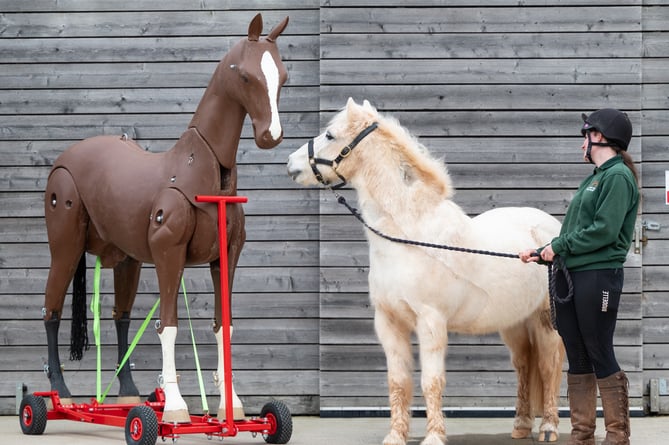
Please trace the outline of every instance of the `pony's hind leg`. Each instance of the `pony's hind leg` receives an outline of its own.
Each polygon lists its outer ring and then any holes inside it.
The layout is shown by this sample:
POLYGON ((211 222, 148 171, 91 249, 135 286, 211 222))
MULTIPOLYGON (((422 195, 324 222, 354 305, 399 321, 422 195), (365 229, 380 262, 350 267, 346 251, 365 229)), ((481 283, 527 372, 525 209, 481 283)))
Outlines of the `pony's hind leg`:
MULTIPOLYGON (((141 263, 127 256, 126 259, 115 266, 114 271, 115 304, 113 316, 117 333, 118 367, 121 363, 128 350, 128 335, 130 323, 130 315, 137 291, 141 268, 141 263)), ((134 404, 140 402, 139 392, 133 380, 129 360, 118 370, 118 378, 120 386, 118 396, 118 403, 125 404, 134 404)))
POLYGON ((523 323, 501 332, 502 338, 511 351, 512 361, 517 373, 518 381, 518 391, 513 433, 512 438, 525 438, 531 434, 535 415, 542 415, 538 438, 539 442, 554 442, 558 440, 558 401, 564 352, 560 337, 551 327, 548 308, 541 308, 536 311, 523 323))
POLYGON ((520 439, 528 437, 531 435, 534 422, 534 418, 532 410, 531 391, 531 359, 532 349, 526 327, 523 322, 513 327, 500 332, 501 337, 509 349, 511 356, 511 361, 516 372, 517 382, 517 387, 516 410, 511 438, 520 439))
POLYGON ((543 401, 543 413, 538 438, 540 442, 552 442, 557 441, 559 419, 558 406, 560 386, 562 378, 562 368, 564 360, 564 348, 561 337, 552 327, 549 308, 539 311, 530 321, 529 327, 533 340, 533 361, 542 381, 543 401))
POLYGON ((51 384, 51 389, 57 391, 64 404, 70 403, 71 394, 64 381, 58 349, 58 333, 67 289, 76 272, 80 275, 85 274, 85 261, 84 256, 85 237, 88 218, 71 175, 64 169, 55 169, 49 177, 45 194, 45 217, 51 258, 51 262, 45 290, 44 320, 47 337, 48 353, 48 366, 46 370, 51 384))
POLYGON ((435 312, 426 311, 417 318, 416 331, 419 343, 421 370, 421 386, 425 400, 427 415, 427 429, 426 436, 421 445, 444 445, 446 441, 446 430, 442 410, 442 394, 446 382, 445 371, 445 359, 448 339, 447 328, 447 320, 435 312))
POLYGON ((413 388, 412 374, 413 358, 411 347, 411 327, 401 321, 401 316, 397 314, 388 314, 377 307, 374 320, 376 332, 386 355, 388 379, 389 397, 391 416, 391 429, 388 435, 384 438, 383 445, 405 445, 408 437, 411 415, 410 410, 413 388))

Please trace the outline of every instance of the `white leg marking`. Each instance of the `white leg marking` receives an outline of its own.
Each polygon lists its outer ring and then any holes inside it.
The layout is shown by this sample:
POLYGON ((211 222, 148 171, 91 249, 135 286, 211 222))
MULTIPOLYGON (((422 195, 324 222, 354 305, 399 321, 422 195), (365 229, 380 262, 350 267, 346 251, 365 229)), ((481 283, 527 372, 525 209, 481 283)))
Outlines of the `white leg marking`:
POLYGON ((165 395, 165 411, 176 411, 187 410, 187 406, 181 395, 178 387, 175 360, 175 345, 177 333, 177 327, 168 327, 164 328, 162 334, 159 334, 162 348, 162 384, 165 395))
POLYGON ((271 54, 267 50, 263 55, 261 62, 261 69, 265 76, 268 92, 268 97, 271 110, 271 121, 269 129, 274 140, 277 140, 281 135, 282 129, 278 112, 278 103, 279 73, 278 69, 271 54))
MULTIPOLYGON (((225 364, 223 354, 223 340, 222 327, 215 334, 215 336, 218 348, 218 363, 217 370, 214 374, 214 381, 220 392, 220 401, 219 405, 218 418, 221 419, 225 418, 226 405, 225 392, 225 382, 224 377, 225 373, 224 368, 225 364)), ((233 384, 232 391, 232 403, 235 420, 243 419, 245 415, 242 403, 235 391, 233 384)), ((230 327, 230 337, 232 337, 233 327, 230 327)))

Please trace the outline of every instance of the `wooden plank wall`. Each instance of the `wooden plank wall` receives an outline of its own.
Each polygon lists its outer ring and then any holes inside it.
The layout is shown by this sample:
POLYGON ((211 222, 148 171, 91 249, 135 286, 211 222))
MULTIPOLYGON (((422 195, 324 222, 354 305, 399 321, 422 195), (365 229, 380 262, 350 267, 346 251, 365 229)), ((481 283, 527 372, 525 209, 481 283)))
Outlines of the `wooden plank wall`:
MULTIPOLYGON (((636 129, 630 153, 643 164, 644 208, 647 218, 669 225, 662 195, 666 161, 668 30, 669 8, 658 1, 604 1, 539 0, 486 2, 475 0, 435 1, 311 0, 284 2, 268 0, 186 0, 48 1, 5 0, 0 11, 0 319, 0 413, 13 414, 16 382, 25 382, 31 391, 49 387, 41 369, 46 355, 41 313, 44 285, 49 263, 41 198, 49 168, 56 156, 73 141, 91 135, 128 133, 151 151, 168 150, 186 125, 218 61, 233 41, 245 35, 249 19, 262 10, 266 31, 287 14, 291 24, 278 42, 290 75, 279 104, 286 140, 271 152, 255 149, 247 126, 238 154, 240 192, 251 198, 246 206, 248 235, 233 291, 235 327, 233 347, 236 388, 252 413, 271 397, 281 398, 297 414, 337 414, 347 407, 357 411, 387 406, 384 357, 374 336, 366 290, 367 248, 361 228, 325 191, 298 188, 285 175, 286 156, 320 129, 349 96, 368 99, 382 111, 394 114, 433 151, 445 157, 457 188, 456 201, 473 215, 496 206, 531 205, 561 217, 580 179, 590 171, 578 158, 580 113, 611 105, 628 111, 636 129)), ((617 353, 632 382, 633 406, 641 407, 648 377, 667 377, 669 365, 667 330, 669 284, 665 275, 667 230, 651 234, 644 256, 631 255, 626 272, 625 299, 616 338, 617 353)), ((455 335, 450 339, 446 407, 512 407, 515 383, 507 352, 496 335, 477 337, 455 335)), ((196 337, 207 374, 215 367, 215 351, 210 329, 212 288, 206 268, 191 268, 185 274, 196 337)), ((158 337, 149 329, 133 358, 139 387, 146 394, 153 389, 160 366, 158 337)), ((187 399, 196 412, 199 401, 186 319, 182 319, 177 358, 187 399)), ((104 379, 111 379, 115 363, 115 334, 110 320, 112 277, 103 273, 103 311, 104 379)), ((89 353, 81 363, 65 362, 68 380, 76 397, 94 394, 94 353, 89 353)), ((157 285, 151 266, 142 273, 135 317, 143 317, 156 299, 157 285)), ((217 402, 211 379, 205 375, 211 405, 217 402)), ((68 339, 66 321, 60 343, 68 339)))
MULTIPOLYGON (((74 141, 91 135, 126 133, 156 153, 170 148, 187 125, 219 60, 234 42, 247 35, 248 24, 257 12, 262 12, 266 33, 288 14, 291 23, 277 42, 291 78, 281 94, 280 111, 287 139, 275 150, 260 150, 254 145, 250 124, 246 124, 238 154, 240 194, 250 197, 246 208, 248 241, 240 261, 233 290, 234 337, 233 358, 236 386, 251 414, 272 398, 282 398, 296 414, 318 412, 319 373, 318 240, 318 192, 296 188, 285 172, 285 161, 292 148, 318 130, 318 1, 301 1, 296 7, 269 0, 220 0, 197 2, 188 0, 54 1, 3 1, 0 22, 0 173, 1 224, 0 329, 1 358, 0 413, 14 413, 15 383, 24 382, 31 391, 49 389, 43 370, 46 342, 41 314, 45 281, 49 265, 42 198, 49 169, 56 156, 74 141)), ((207 267, 187 269, 184 275, 211 406, 219 404, 210 371, 215 369, 216 349, 211 327, 214 294, 207 267)), ((177 360, 184 394, 194 413, 201 409, 184 303, 181 299, 177 360)), ((133 357, 137 385, 145 395, 154 389, 161 364, 158 337, 150 327, 133 357)), ((103 382, 111 381, 116 363, 114 326, 110 319, 113 302, 111 271, 103 272, 103 382)), ((81 363, 67 361, 67 349, 62 347, 66 376, 73 394, 85 401, 95 393, 95 352, 90 350, 81 363)), ((148 265, 142 273, 131 336, 155 301, 158 289, 154 271, 148 265)), ((61 345, 69 344, 69 305, 61 332, 61 345)))
POLYGON ((666 269, 669 264, 669 208, 665 202, 665 171, 669 170, 669 112, 669 98, 667 94, 669 83, 669 47, 667 38, 669 31, 669 6, 664 2, 645 2, 642 11, 643 35, 642 95, 643 167, 643 204, 644 220, 659 222, 663 228, 659 231, 647 231, 648 242, 644 250, 642 275, 643 279, 642 324, 643 346, 642 350, 644 394, 648 395, 648 389, 645 385, 652 379, 667 379, 669 375, 669 292, 669 276, 666 269))

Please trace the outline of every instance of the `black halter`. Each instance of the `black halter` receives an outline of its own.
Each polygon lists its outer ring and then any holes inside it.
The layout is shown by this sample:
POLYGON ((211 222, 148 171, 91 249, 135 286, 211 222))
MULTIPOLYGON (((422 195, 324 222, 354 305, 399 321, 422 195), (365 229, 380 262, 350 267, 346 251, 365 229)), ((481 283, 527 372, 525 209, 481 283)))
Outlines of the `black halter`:
POLYGON ((338 165, 344 158, 348 157, 354 148, 368 135, 378 127, 378 123, 374 122, 363 130, 354 138, 352 142, 345 146, 334 160, 330 160, 314 157, 314 139, 311 139, 308 143, 308 151, 309 163, 316 178, 320 183, 328 187, 335 189, 341 188, 347 184, 346 178, 343 177, 337 170, 338 165), (318 164, 325 165, 332 168, 341 181, 339 184, 332 186, 324 179, 317 166, 318 164))

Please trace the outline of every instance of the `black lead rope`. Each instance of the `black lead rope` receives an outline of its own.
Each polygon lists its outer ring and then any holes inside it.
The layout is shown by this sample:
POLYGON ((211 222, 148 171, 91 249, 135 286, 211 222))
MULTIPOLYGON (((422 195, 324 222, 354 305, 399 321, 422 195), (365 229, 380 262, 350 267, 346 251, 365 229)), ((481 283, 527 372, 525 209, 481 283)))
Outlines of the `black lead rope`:
POLYGON ((367 224, 360 214, 357 209, 349 205, 344 197, 338 194, 333 189, 333 192, 337 198, 338 202, 346 207, 351 213, 355 217, 368 229, 380 237, 390 241, 416 246, 469 253, 492 256, 518 259, 518 255, 514 254, 466 248, 446 245, 429 243, 420 241, 410 240, 395 237, 387 235, 372 227, 367 224))
POLYGON ((572 300, 574 293, 573 283, 569 272, 562 257, 558 255, 555 255, 552 262, 547 264, 548 268, 548 278, 549 288, 551 321, 554 329, 557 330, 556 315, 556 303, 563 304, 567 303, 572 300), (563 298, 558 295, 556 281, 557 273, 561 271, 564 276, 567 283, 568 290, 567 295, 563 298))
MULTIPOLYGON (((551 322, 554 329, 557 330, 556 317, 556 303, 563 304, 572 300, 574 291, 573 284, 569 272, 563 260, 559 255, 555 255, 553 262, 547 263, 551 322), (563 298, 558 295, 556 288, 556 278, 558 270, 562 272, 566 280, 568 288, 568 294, 563 298)), ((329 188, 337 199, 338 203, 346 207, 353 216, 357 219, 369 230, 381 238, 394 242, 410 245, 424 247, 446 250, 491 256, 518 259, 518 255, 514 254, 484 250, 466 248, 405 239, 391 236, 384 233, 370 226, 364 219, 357 209, 351 206, 344 197, 340 195, 333 189, 329 188)))

